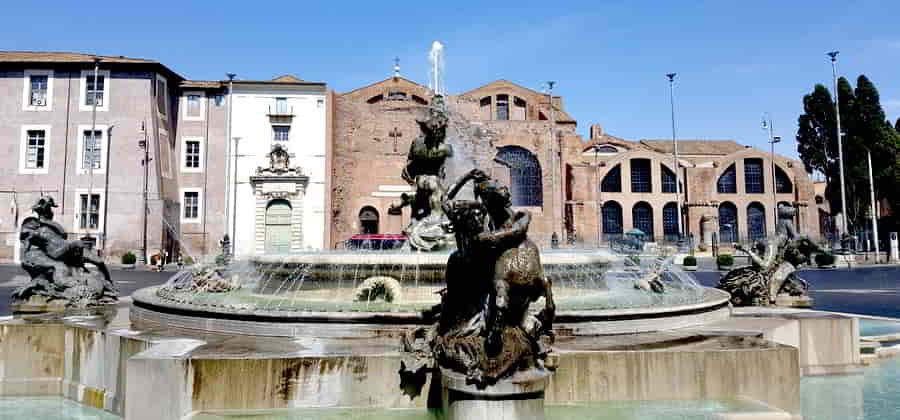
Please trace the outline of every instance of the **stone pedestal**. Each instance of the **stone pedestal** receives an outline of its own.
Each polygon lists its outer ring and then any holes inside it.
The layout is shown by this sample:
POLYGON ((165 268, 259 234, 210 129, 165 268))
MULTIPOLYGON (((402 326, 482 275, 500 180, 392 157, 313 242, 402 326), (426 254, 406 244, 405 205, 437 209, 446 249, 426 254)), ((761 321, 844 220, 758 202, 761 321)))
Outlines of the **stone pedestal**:
POLYGON ((466 384, 465 376, 445 369, 441 369, 443 410, 446 420, 488 419, 493 420, 544 420, 544 391, 550 375, 546 370, 533 370, 519 373, 484 389, 479 389, 475 386, 466 384))

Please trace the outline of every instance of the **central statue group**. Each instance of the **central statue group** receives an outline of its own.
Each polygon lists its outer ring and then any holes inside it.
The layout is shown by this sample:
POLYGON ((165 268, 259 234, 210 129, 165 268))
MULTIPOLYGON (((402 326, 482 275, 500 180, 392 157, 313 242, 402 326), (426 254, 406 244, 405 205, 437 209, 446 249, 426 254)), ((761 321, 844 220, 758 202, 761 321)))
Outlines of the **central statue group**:
POLYGON ((452 150, 445 142, 448 120, 443 99, 438 96, 431 102, 426 119, 418 121, 423 133, 412 144, 403 177, 416 188, 416 196, 405 196, 395 211, 407 206, 412 207, 412 221, 406 232, 413 247, 420 250, 438 249, 454 241, 456 246, 447 263, 445 276, 446 288, 441 291, 441 302, 422 314, 432 325, 411 331, 403 338, 403 346, 410 360, 401 364, 401 388, 412 397, 419 395, 427 373, 447 369, 465 375, 467 382, 483 388, 518 372, 543 368, 553 340, 552 326, 555 310, 550 281, 544 276, 538 248, 527 236, 531 216, 527 211, 513 211, 509 189, 478 169, 471 170, 445 189, 443 184, 445 160, 452 156, 452 150), (456 195, 469 182, 473 183, 473 200, 456 199, 456 195), (545 307, 536 315, 530 314, 529 305, 544 298, 545 307))

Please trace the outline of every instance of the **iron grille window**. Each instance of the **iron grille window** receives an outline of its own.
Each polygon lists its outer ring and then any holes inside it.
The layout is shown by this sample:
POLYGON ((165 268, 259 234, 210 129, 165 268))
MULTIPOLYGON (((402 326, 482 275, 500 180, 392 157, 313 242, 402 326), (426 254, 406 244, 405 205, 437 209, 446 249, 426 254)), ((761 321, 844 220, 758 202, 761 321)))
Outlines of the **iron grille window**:
POLYGON ((613 168, 606 174, 601 182, 601 192, 617 192, 617 193, 622 191, 621 180, 621 165, 618 165, 613 168))
POLYGON ((786 173, 780 168, 776 166, 775 172, 776 192, 779 193, 792 193, 792 183, 790 179, 786 173))
POLYGON ((631 180, 632 192, 644 193, 648 193, 652 191, 651 182, 651 173, 650 160, 646 159, 631 159, 631 180))
POLYGON ((30 85, 29 106, 47 106, 48 79, 49 80, 47 75, 32 75, 30 78, 30 85))
POLYGON ((79 225, 81 229, 97 229, 99 225, 100 194, 79 194, 80 207, 79 208, 79 225))
POLYGON ((513 206, 542 206, 543 201, 542 194, 542 174, 540 164, 534 154, 523 148, 516 146, 505 146, 498 151, 497 159, 509 166, 510 184, 513 206))
POLYGON ((641 231, 645 234, 645 238, 652 239, 654 237, 653 222, 653 211, 651 206, 645 202, 640 202, 635 204, 632 211, 633 227, 641 231))
POLYGON ((622 207, 616 202, 612 201, 604 204, 601 211, 602 221, 602 231, 604 235, 621 235, 623 232, 622 207))
POLYGON ((718 209, 719 238, 720 243, 725 244, 738 242, 737 208, 730 202, 721 203, 718 209))
POLYGON ((745 177, 745 193, 764 193, 763 163, 761 159, 757 159, 745 159, 744 163, 745 177))
POLYGON ((43 169, 45 166, 45 149, 46 145, 45 130, 27 130, 27 143, 25 167, 29 169, 43 169))
POLYGON ((679 234, 678 227, 678 220, 676 203, 671 202, 666 204, 663 208, 662 217, 663 215, 663 228, 665 237, 670 240, 677 239, 679 234))
POLYGON ((185 145, 185 166, 188 168, 200 168, 200 141, 187 141, 185 145))
POLYGON ((186 191, 183 198, 184 218, 190 220, 199 218, 199 192, 195 191, 186 191))
POLYGON ((663 193, 676 193, 676 180, 675 173, 663 165, 660 165, 662 174, 661 179, 662 185, 661 185, 663 193))
POLYGON ((273 126, 274 134, 274 141, 288 141, 289 139, 290 126, 273 126))
POLYGON ((95 78, 93 72, 85 77, 86 85, 86 105, 92 106, 96 103, 97 107, 102 107, 105 87, 105 76, 97 74, 95 85, 95 78))
POLYGON ((497 120, 509 120, 509 100, 508 95, 497 95, 497 100, 496 104, 497 110, 497 120))
POLYGON ((93 136, 91 130, 86 130, 83 132, 82 169, 101 169, 102 142, 102 130, 97 130, 93 131, 93 136))
POLYGON ((736 174, 735 165, 733 164, 727 168, 719 178, 717 182, 717 193, 736 193, 736 174))
POLYGON ((752 241, 760 240, 766 238, 766 218, 765 209, 763 205, 757 202, 754 202, 749 205, 747 209, 747 219, 749 239, 752 241))

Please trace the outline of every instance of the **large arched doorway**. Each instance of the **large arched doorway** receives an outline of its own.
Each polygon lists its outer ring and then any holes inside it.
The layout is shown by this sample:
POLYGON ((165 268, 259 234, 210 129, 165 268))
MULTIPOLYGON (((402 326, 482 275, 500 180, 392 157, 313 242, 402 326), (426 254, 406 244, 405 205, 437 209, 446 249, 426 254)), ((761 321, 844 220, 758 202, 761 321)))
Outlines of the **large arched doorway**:
POLYGON ((279 199, 270 201, 267 207, 265 219, 265 253, 270 254, 286 254, 290 252, 291 246, 291 224, 292 208, 290 204, 287 200, 279 199))
POLYGON ((760 202, 753 202, 747 206, 747 216, 748 236, 751 241, 761 240, 766 238, 766 213, 765 208, 760 202))
POLYGON ((641 201, 635 204, 632 210, 632 220, 633 228, 637 229, 643 232, 644 236, 647 241, 653 241, 654 235, 653 210, 649 203, 641 201))
POLYGON ((719 236, 719 242, 725 244, 738 242, 737 208, 732 202, 724 202, 719 205, 718 210, 719 236))
POLYGON ((364 206, 360 211, 359 215, 360 233, 365 234, 375 234, 379 233, 379 213, 374 207, 368 206, 364 206))
POLYGON ((677 211, 677 204, 674 202, 670 202, 665 204, 662 211, 664 238, 667 241, 677 241, 679 238, 679 227, 677 211))
POLYGON ((603 204, 601 212, 602 220, 602 233, 604 239, 617 238, 623 234, 623 227, 622 208, 620 204, 614 201, 608 201, 603 204))
POLYGON ((540 164, 536 156, 528 150, 518 146, 506 146, 500 148, 495 158, 509 168, 509 179, 512 204, 516 206, 531 206, 540 207, 543 203, 542 173, 540 164))

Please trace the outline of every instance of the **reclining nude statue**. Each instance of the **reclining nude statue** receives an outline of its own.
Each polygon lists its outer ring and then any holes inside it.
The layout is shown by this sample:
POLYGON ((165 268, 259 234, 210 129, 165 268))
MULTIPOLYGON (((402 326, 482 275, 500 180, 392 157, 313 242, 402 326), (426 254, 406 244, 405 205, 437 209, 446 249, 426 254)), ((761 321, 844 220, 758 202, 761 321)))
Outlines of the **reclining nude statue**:
POLYGON ((483 388, 518 372, 545 368, 544 363, 554 338, 552 331, 555 309, 550 280, 544 276, 537 247, 526 237, 531 217, 528 212, 512 211, 509 190, 477 169, 465 175, 450 188, 443 200, 442 207, 449 220, 445 227, 454 233, 458 249, 450 255, 446 270, 446 289, 441 291, 441 302, 423 315, 436 323, 416 330, 404 336, 403 347, 416 360, 401 366, 401 386, 409 396, 419 395, 424 376, 422 372, 443 368, 465 375, 467 383, 483 388), (468 181, 474 181, 474 200, 453 200, 456 194, 468 181), (543 296, 546 305, 536 316, 529 313, 529 305, 543 296))
POLYGON ((52 208, 57 207, 52 197, 41 197, 32 208, 36 216, 29 216, 23 220, 20 236, 22 259, 22 268, 31 276, 31 282, 13 291, 12 296, 14 304, 61 304, 66 306, 116 303, 119 294, 111 280, 106 265, 99 257, 84 250, 90 246, 82 240, 70 241, 66 239, 66 232, 60 224, 54 221, 52 208), (88 264, 94 267, 89 269, 88 264))
POLYGON ((746 253, 752 262, 750 266, 738 267, 728 272, 721 278, 717 288, 727 291, 732 295, 731 302, 736 306, 767 305, 774 304, 778 295, 805 296, 808 291, 808 284, 795 273, 798 267, 809 262, 812 253, 822 251, 808 238, 797 235, 793 222, 796 211, 792 206, 780 205, 778 209, 778 222, 775 236, 765 242, 759 241, 749 248, 736 244, 735 249, 746 253))

